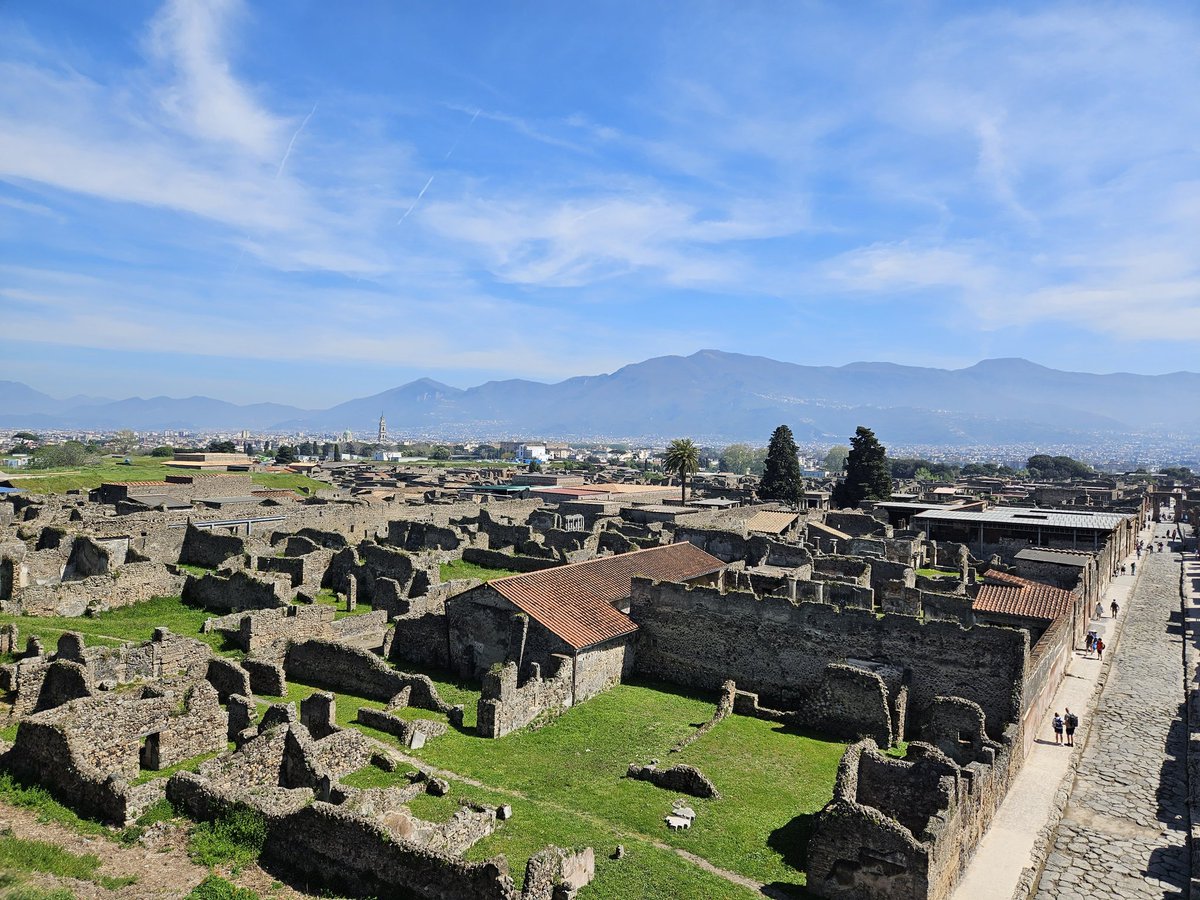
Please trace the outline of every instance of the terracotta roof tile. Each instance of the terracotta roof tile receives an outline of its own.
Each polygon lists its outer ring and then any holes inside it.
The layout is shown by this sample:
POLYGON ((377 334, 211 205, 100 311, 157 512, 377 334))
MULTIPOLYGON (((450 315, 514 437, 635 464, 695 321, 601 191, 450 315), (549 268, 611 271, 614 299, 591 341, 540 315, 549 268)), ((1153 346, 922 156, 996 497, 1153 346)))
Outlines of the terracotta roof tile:
POLYGON ((633 577, 640 576, 662 581, 687 581, 719 570, 726 564, 692 544, 685 542, 594 559, 585 562, 492 580, 489 586, 577 650, 636 631, 638 626, 628 617, 612 605, 630 596, 633 577))
POLYGON ((1070 612, 1075 600, 1071 592, 1004 572, 994 571, 985 574, 985 581, 972 605, 974 610, 1051 621, 1070 612))
POLYGON ((746 521, 746 527, 748 531, 762 533, 779 534, 791 526, 797 518, 797 514, 780 511, 760 511, 746 521))

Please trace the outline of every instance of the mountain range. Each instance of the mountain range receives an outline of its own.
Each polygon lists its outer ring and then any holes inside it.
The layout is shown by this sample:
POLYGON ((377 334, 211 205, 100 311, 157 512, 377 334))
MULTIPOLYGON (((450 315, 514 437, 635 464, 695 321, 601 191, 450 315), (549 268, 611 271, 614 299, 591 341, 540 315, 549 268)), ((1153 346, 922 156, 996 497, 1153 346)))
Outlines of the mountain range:
POLYGON ((1153 376, 1123 373, 1102 375, 1055 370, 1020 359, 995 359, 957 370, 858 362, 838 367, 809 366, 714 350, 703 350, 686 357, 664 356, 629 365, 610 374, 574 377, 554 384, 512 379, 460 389, 426 378, 319 411, 271 403, 239 405, 206 397, 109 400, 85 395, 58 400, 20 383, 0 381, 0 428, 177 430, 192 431, 246 430, 320 434, 350 431, 372 434, 382 412, 393 436, 572 439, 657 438, 689 435, 701 441, 748 440, 762 445, 776 424, 789 423, 798 440, 846 439, 860 423, 872 427, 884 441, 911 444, 1023 443, 1164 432, 1180 437, 1200 436, 1200 374, 1184 372, 1153 376))

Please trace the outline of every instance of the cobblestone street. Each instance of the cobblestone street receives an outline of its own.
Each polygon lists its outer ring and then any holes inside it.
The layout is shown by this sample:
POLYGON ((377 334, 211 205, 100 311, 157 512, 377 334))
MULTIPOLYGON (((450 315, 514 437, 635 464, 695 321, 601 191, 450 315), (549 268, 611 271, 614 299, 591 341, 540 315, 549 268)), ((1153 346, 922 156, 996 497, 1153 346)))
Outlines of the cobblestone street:
MULTIPOLYGON (((1107 681, 1094 714, 1093 729, 1035 896, 1041 900, 1069 900, 1073 898, 1186 898, 1189 875, 1187 840, 1186 728, 1184 720, 1183 645, 1179 592, 1180 557, 1178 553, 1143 554, 1138 566, 1142 568, 1107 681)), ((1157 538, 1166 537, 1167 526, 1157 527, 1157 538)))

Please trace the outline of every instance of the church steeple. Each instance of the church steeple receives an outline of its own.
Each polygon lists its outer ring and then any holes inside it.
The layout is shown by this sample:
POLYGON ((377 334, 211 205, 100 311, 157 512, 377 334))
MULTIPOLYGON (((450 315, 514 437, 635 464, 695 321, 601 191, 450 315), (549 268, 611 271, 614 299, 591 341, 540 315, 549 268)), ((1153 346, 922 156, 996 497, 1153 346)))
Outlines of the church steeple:
POLYGON ((387 430, 385 417, 381 411, 378 428, 378 437, 377 442, 382 445, 387 443, 387 430))

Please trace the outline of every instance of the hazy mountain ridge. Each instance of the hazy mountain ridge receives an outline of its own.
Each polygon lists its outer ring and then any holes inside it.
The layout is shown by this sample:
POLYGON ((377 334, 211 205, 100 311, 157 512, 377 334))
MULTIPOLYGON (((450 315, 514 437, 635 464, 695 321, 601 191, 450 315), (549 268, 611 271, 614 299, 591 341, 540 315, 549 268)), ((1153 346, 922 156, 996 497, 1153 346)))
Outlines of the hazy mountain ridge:
POLYGON ((0 427, 129 428, 140 430, 234 429, 370 433, 383 412, 392 435, 575 438, 693 435, 706 440, 764 440, 777 424, 788 422, 801 440, 831 437, 843 440, 859 424, 870 424, 885 440, 936 444, 1070 440, 1090 433, 1116 435, 1162 430, 1200 436, 1200 416, 1194 398, 1200 394, 1200 374, 1184 372, 1155 376, 1120 373, 1100 375, 1055 370, 1020 359, 989 359, 958 371, 883 363, 854 363, 839 367, 802 365, 706 349, 688 357, 666 356, 628 365, 608 374, 572 377, 554 385, 512 378, 460 389, 426 378, 317 412, 269 402, 242 406, 206 397, 107 400, 78 397, 60 401, 17 382, 0 382, 0 427))

